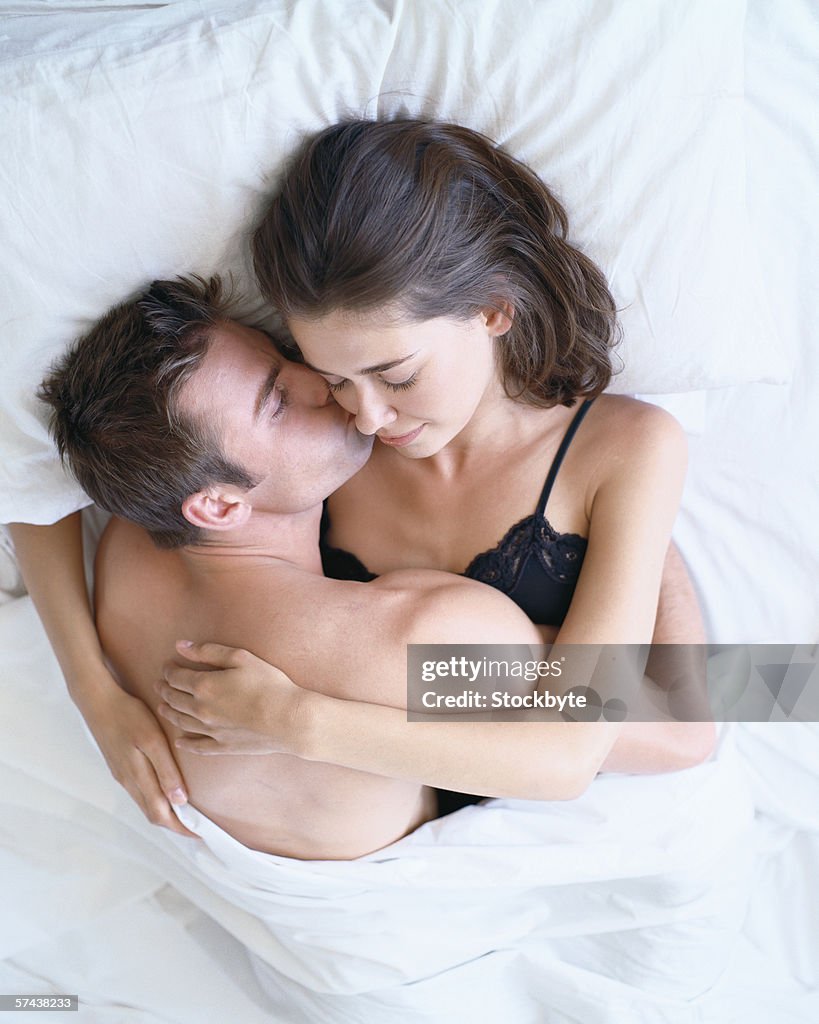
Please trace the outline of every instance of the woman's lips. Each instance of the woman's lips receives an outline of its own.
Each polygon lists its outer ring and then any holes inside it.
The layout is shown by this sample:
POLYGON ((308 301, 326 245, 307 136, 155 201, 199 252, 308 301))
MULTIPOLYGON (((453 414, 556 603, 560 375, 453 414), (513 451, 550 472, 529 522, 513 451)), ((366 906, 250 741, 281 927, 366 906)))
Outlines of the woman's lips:
POLYGON ((389 437, 381 435, 377 435, 379 440, 385 444, 396 447, 402 447, 410 443, 416 439, 424 428, 425 424, 406 434, 389 437))

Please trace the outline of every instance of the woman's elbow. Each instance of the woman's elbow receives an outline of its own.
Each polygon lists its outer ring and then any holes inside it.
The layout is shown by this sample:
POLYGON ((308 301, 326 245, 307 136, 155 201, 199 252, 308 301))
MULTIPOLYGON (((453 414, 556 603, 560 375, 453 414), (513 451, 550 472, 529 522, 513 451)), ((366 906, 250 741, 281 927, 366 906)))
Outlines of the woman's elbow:
POLYGON ((594 758, 580 763, 575 762, 559 771, 552 770, 536 779, 532 779, 527 787, 528 795, 522 798, 543 801, 569 801, 577 799, 583 795, 594 780, 599 770, 598 758, 594 758))
POLYGON ((561 802, 574 800, 583 795, 593 779, 593 774, 586 775, 575 774, 558 778, 553 778, 547 782, 540 780, 516 789, 512 798, 536 802, 561 802))
POLYGON ((709 759, 714 751, 716 743, 716 728, 713 722, 681 723, 678 748, 676 753, 679 769, 694 767, 703 763, 709 759))
POLYGON ((559 730, 544 738, 540 757, 530 773, 525 785, 526 795, 520 794, 521 799, 548 801, 568 801, 576 799, 584 794, 596 777, 623 727, 618 723, 595 722, 591 723, 560 723, 559 730))
POLYGON ((578 799, 583 796, 597 775, 597 769, 584 772, 577 772, 569 779, 567 779, 560 796, 556 798, 562 801, 570 801, 578 799))

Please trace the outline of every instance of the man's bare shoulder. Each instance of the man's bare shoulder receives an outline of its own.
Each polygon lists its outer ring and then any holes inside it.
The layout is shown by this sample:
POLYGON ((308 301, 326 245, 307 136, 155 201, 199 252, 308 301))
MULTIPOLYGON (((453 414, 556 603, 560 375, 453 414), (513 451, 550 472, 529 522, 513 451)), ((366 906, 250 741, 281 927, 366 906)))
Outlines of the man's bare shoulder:
POLYGON ((173 552, 160 551, 142 528, 113 516, 101 536, 95 559, 95 589, 97 604, 112 605, 127 599, 128 594, 140 593, 143 600, 149 596, 145 591, 160 585, 162 575, 176 558, 173 552))
POLYGON ((408 643, 539 643, 540 635, 521 610, 505 596, 473 580, 434 570, 404 570, 387 574, 370 583, 339 581, 290 567, 243 567, 235 573, 223 570, 217 580, 201 580, 192 590, 178 554, 157 550, 144 531, 129 524, 113 522, 101 545, 97 568, 104 621, 112 638, 125 628, 153 648, 161 645, 163 659, 173 655, 172 640, 183 636, 244 647, 287 672, 298 684, 343 698, 406 706, 406 648, 408 643))
MULTIPOLYGON (((370 583, 355 583, 315 577, 310 587, 313 597, 309 617, 295 624, 288 637, 292 642, 299 633, 301 656, 293 678, 304 685, 347 699, 355 699, 406 708, 406 661, 408 644, 468 644, 483 643, 540 644, 540 634, 520 609, 505 596, 480 583, 447 573, 430 570, 404 570, 386 574, 370 583)), ((303 604, 307 592, 297 595, 298 604, 303 604)))

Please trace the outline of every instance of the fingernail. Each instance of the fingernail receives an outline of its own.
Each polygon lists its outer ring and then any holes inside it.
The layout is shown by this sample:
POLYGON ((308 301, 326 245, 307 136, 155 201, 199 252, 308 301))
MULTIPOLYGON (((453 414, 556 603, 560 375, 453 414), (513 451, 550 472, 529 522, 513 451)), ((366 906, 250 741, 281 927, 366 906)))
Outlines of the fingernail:
POLYGON ((176 642, 178 647, 188 648, 193 646, 193 642, 188 640, 181 640, 176 642))
POLYGON ((182 804, 187 803, 187 796, 182 788, 177 787, 171 792, 170 797, 172 803, 177 804, 182 804))

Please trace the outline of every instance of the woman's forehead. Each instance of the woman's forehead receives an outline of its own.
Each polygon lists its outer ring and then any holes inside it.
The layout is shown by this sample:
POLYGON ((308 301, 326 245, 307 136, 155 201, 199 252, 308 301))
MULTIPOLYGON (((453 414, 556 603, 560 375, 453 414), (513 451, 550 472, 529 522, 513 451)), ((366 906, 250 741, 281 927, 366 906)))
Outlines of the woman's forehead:
POLYGON ((403 340, 418 325, 404 318, 398 318, 391 309, 377 309, 364 312, 341 310, 336 310, 314 317, 292 317, 287 320, 290 331, 304 353, 312 349, 337 352, 360 352, 386 351, 401 344, 403 340))

